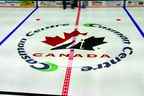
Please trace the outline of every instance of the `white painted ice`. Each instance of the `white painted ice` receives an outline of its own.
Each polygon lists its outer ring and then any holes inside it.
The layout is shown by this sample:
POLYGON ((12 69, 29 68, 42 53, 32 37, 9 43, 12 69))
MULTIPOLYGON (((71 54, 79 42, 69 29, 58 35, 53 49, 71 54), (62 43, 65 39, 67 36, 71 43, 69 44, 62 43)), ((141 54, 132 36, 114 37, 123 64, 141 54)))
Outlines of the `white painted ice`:
POLYGON ((30 9, 26 8, 28 9, 22 8, 0 8, 0 42, 7 34, 8 36, 8 32, 9 33, 23 20, 33 9, 29 8, 30 9))
MULTIPOLYGON (((143 96, 144 94, 143 90, 144 86, 144 74, 143 70, 144 66, 143 60, 144 54, 143 50, 144 46, 143 43, 143 39, 138 32, 126 14, 123 9, 115 8, 117 9, 111 8, 104 8, 102 9, 96 9, 84 11, 81 20, 83 22, 95 22, 99 24, 103 24, 112 28, 114 28, 124 34, 131 40, 132 44, 131 44, 134 50, 134 54, 118 64, 113 66, 109 69, 107 69, 89 72, 81 72, 78 70, 73 71, 72 78, 71 89, 70 93, 74 96, 143 96), (121 22, 117 22, 116 20, 117 18, 121 18, 121 22), (89 18, 86 17, 90 16, 89 17, 89 18)), ((139 15, 141 11, 139 11, 139 15)), ((142 17, 142 13, 140 16, 142 17)))
MULTIPOLYGON (((119 8, 100 8, 98 9, 90 9, 82 10, 80 24, 89 23, 96 23, 104 25, 117 30, 124 34, 129 38, 131 42, 131 46, 134 50, 133 55, 129 56, 118 64, 114 65, 110 68, 106 69, 101 69, 96 71, 84 72, 77 68, 72 70, 72 74, 69 92, 70 96, 144 96, 143 88, 144 90, 144 73, 143 69, 144 69, 143 61, 144 54, 143 50, 144 48, 143 39, 136 29, 123 9, 119 8), (122 20, 120 22, 116 21, 117 18, 120 18, 122 20)), ((63 83, 65 72, 65 68, 59 67, 59 70, 52 72, 41 72, 33 69, 28 66, 29 64, 24 61, 20 57, 17 52, 17 45, 21 38, 28 32, 39 28, 45 26, 55 24, 67 23, 74 24, 76 15, 75 10, 71 10, 49 9, 38 9, 37 12, 32 15, 21 27, 21 28, 1 46, 0 47, 0 90, 5 91, 11 91, 30 92, 52 94, 61 94, 63 83), (35 18, 40 18, 40 21, 36 21, 35 18)), ((3 17, 1 25, 4 26, 0 29, 4 34, 6 33, 17 24, 16 23, 27 14, 28 10, 26 9, 22 12, 17 9, 2 9, 8 12, 10 10, 14 10, 10 12, 16 15, 6 15, 10 20, 4 20, 5 17, 3 17)), ((0 11, 0 16, 5 16, 4 12, 0 11)), ((115 50, 113 49, 115 45, 111 45, 111 50, 115 50)), ((70 32, 73 28, 73 25, 70 30, 70 32)), ((140 17, 144 16, 142 13, 140 17)), ((1 35, 1 38, 5 35, 1 35)), ((34 43, 36 42, 31 42, 34 43)))
POLYGON ((144 16, 143 18, 144 14, 144 11, 143 13, 144 7, 139 7, 141 8, 128 8, 128 9, 136 20, 137 20, 138 24, 140 24, 141 27, 144 31, 144 16))

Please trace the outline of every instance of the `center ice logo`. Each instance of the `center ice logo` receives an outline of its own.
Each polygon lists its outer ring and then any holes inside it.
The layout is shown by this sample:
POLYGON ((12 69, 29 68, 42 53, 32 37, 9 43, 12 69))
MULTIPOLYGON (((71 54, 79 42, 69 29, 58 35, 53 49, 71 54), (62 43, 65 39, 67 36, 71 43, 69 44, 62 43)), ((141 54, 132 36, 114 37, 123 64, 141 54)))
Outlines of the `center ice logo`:
POLYGON ((47 26, 33 31, 27 32, 25 36, 22 38, 18 44, 18 52, 21 58, 26 61, 29 65, 31 67, 38 70, 47 72, 50 71, 54 71, 58 70, 59 67, 66 67, 67 65, 69 55, 68 50, 70 49, 74 49, 74 62, 73 67, 82 69, 80 70, 83 71, 89 71, 96 70, 104 68, 108 68, 115 64, 116 64, 126 58, 133 53, 133 49, 130 46, 131 43, 129 39, 123 34, 118 31, 99 24, 90 23, 88 24, 84 24, 79 28, 83 29, 79 31, 75 30, 71 32, 68 30, 72 28, 71 27, 70 24, 60 24, 47 26), (72 37, 76 38, 76 43, 73 45, 72 37))
POLYGON ((73 37, 75 37, 79 35, 84 35, 84 36, 88 34, 86 33, 80 33, 80 32, 76 30, 70 33, 64 33, 64 38, 62 38, 58 36, 54 37, 50 37, 46 36, 45 38, 45 42, 44 40, 43 42, 49 45, 53 46, 55 47, 50 50, 54 50, 67 49, 73 49, 88 50, 94 50, 93 47, 104 44, 105 43, 107 42, 104 42, 104 37, 98 38, 97 38, 93 36, 89 37, 84 40, 81 40, 83 41, 76 43, 78 44, 72 45, 73 43, 73 41, 70 42, 65 44, 62 44, 63 43, 72 38, 73 37), (61 43, 62 45, 60 45, 61 43))

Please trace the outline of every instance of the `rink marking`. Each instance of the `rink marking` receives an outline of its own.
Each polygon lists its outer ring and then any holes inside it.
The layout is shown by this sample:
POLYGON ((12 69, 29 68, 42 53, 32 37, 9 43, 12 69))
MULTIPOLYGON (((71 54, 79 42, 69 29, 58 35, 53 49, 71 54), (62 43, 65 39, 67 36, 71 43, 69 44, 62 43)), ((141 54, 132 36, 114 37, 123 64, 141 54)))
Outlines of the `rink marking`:
POLYGON ((16 33, 16 30, 20 27, 21 27, 22 24, 35 12, 38 8, 37 6, 31 13, 27 15, 27 17, 18 24, 8 35, 4 37, 5 38, 0 41, 0 46, 11 36, 15 31, 16 33))
MULTIPOLYGON (((70 54, 68 60, 68 64, 66 70, 64 81, 63 86, 62 92, 62 96, 68 96, 70 82, 72 74, 72 66, 74 58, 74 49, 70 49, 70 53, 69 51, 70 54)), ((74 30, 78 30, 80 19, 80 14, 81 10, 80 5, 80 0, 78 0, 78 5, 77 9, 78 7, 76 21, 75 22, 75 26, 74 30)), ((75 45, 76 39, 75 37, 72 38, 73 44, 71 45, 75 45)))
POLYGON ((131 14, 125 6, 123 8, 127 14, 128 16, 135 26, 143 38, 144 38, 144 33, 141 27, 140 26, 131 14))
POLYGON ((0 94, 5 95, 20 95, 24 96, 22 95, 27 96, 60 96, 58 95, 47 94, 33 93, 29 93, 23 92, 19 92, 5 91, 0 91, 0 94))

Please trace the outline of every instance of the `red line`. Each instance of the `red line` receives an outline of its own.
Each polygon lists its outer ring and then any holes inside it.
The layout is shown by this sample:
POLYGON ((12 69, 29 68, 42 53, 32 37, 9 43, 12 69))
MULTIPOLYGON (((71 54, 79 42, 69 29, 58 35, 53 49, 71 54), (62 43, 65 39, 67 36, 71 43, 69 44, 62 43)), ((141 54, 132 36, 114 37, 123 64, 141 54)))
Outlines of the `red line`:
MULTIPOLYGON (((70 54, 68 60, 69 60, 68 63, 65 75, 63 87, 62 92, 62 96, 68 96, 69 87, 70 83, 72 70, 72 66, 74 58, 74 49, 70 49, 70 53, 69 51, 70 54)), ((80 8, 81 10, 80 5, 80 0, 78 0, 78 8, 76 20, 75 25, 75 30, 78 30, 78 27, 80 19, 80 8)), ((74 39, 71 41, 74 41, 73 45, 75 45, 76 38, 75 37, 71 38, 74 39)))
POLYGON ((78 8, 77 15, 75 23, 76 31, 78 28, 76 27, 78 27, 80 19, 80 14, 81 10, 80 5, 80 0, 78 0, 78 8))
MULTIPOLYGON (((73 58, 74 54, 74 50, 72 49, 70 49, 70 54, 68 60, 69 60, 68 63, 65 75, 63 87, 62 92, 62 96, 68 96, 69 87, 71 78, 72 67, 74 56, 73 58)), ((75 39, 74 37, 73 40, 75 39)), ((75 44, 74 42, 73 44, 75 44)))

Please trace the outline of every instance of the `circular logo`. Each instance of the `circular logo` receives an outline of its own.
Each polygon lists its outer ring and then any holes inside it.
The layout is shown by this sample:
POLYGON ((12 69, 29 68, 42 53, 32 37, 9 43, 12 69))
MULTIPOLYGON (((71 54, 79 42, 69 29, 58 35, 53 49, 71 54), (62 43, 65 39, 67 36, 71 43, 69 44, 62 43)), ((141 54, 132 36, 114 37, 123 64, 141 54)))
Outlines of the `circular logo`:
POLYGON ((108 68, 115 64, 116 64, 126 58, 133 53, 133 49, 130 46, 131 42, 130 41, 125 35, 118 31, 100 24, 91 23, 87 23, 79 27, 79 30, 75 30, 73 31, 74 26, 71 25, 73 24, 59 24, 47 26, 26 33, 21 39, 18 44, 18 49, 17 47, 18 52, 22 59, 24 59, 29 65, 31 67, 37 70, 48 72, 58 70, 59 67, 67 67, 68 61, 68 59, 70 56, 69 50, 72 49, 74 50, 72 67, 74 68, 78 68, 82 71, 89 71, 96 70, 104 68, 108 68), (74 36, 75 38, 75 44, 73 40, 73 38, 74 36))

